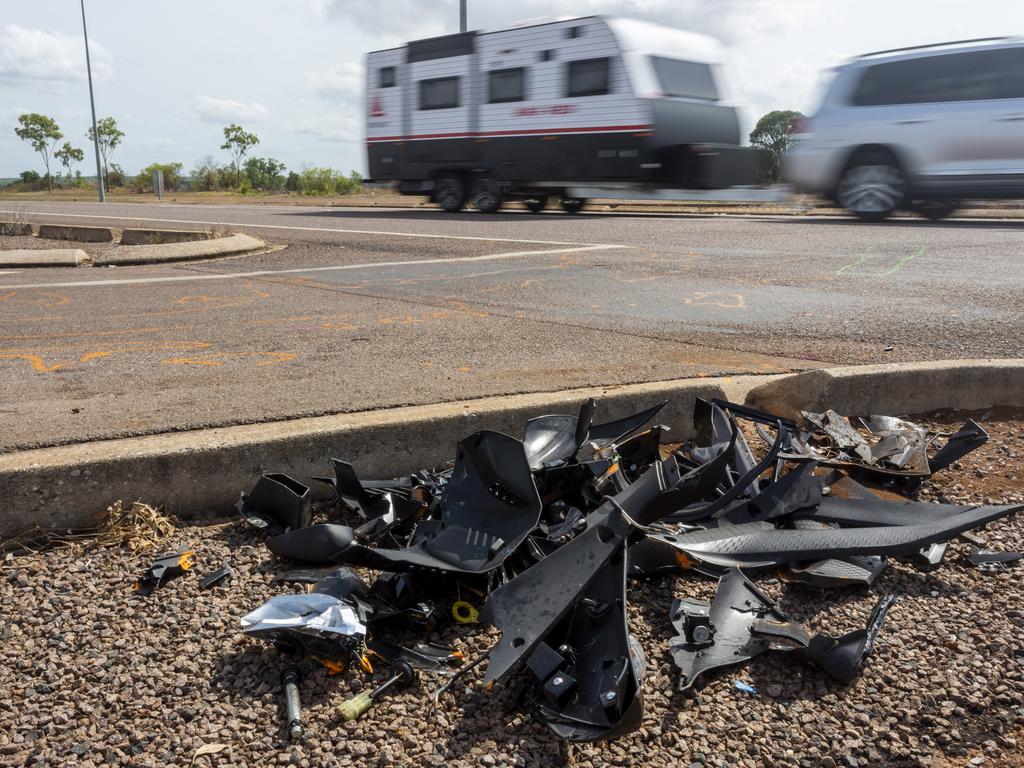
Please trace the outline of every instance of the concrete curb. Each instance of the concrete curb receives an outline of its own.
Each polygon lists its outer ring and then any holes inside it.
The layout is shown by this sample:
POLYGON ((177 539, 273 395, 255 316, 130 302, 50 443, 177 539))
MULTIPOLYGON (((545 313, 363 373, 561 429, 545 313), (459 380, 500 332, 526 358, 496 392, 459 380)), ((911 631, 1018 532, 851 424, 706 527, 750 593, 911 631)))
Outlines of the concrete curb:
POLYGON ((239 254, 263 248, 267 245, 263 241, 245 234, 236 234, 228 237, 208 240, 150 245, 133 245, 106 255, 96 262, 96 266, 161 263, 239 254))
POLYGON ((0 221, 0 236, 33 236, 33 228, 31 223, 0 221))
POLYGON ((90 262, 90 257, 81 249, 34 249, 4 250, 0 251, 0 267, 74 267, 90 262))
POLYGON ((748 404, 789 418, 799 418, 800 410, 817 411, 832 407, 845 415, 866 416, 871 414, 900 415, 922 414, 941 409, 973 410, 999 406, 1024 406, 1024 359, 991 359, 987 360, 967 360, 822 368, 785 376, 750 390, 746 400, 748 404))
POLYGON ((164 505, 169 512, 189 520, 229 514, 241 491, 250 489, 262 471, 282 471, 310 484, 321 499, 326 489, 310 482, 311 475, 329 473, 329 457, 346 458, 366 477, 392 476, 439 464, 452 457, 457 440, 483 427, 520 436, 525 419, 546 413, 574 413, 587 396, 599 398, 599 420, 611 420, 668 399, 669 403, 656 420, 672 428, 674 438, 691 438, 693 401, 697 397, 721 397, 792 416, 802 409, 832 408, 849 415, 873 413, 909 415, 942 409, 977 409, 998 406, 1024 407, 1024 360, 973 360, 831 368, 777 376, 733 376, 531 394, 140 437, 0 454, 0 481, 5 503, 0 510, 0 535, 8 535, 36 524, 45 527, 84 527, 93 523, 93 516, 118 498, 164 505))
POLYGON ((775 379, 772 375, 689 380, 489 398, 473 401, 411 407, 96 442, 0 454, 0 487, 5 489, 0 515, 0 535, 9 535, 36 524, 45 527, 84 527, 94 524, 93 516, 119 498, 164 505, 168 511, 186 520, 229 514, 242 491, 248 491, 263 471, 283 471, 311 485, 322 498, 327 487, 309 480, 312 475, 330 475, 330 456, 348 459, 364 477, 387 477, 437 465, 451 458, 458 440, 479 429, 494 429, 520 437, 526 419, 547 413, 575 413, 587 396, 599 398, 599 420, 612 420, 669 400, 656 422, 668 425, 679 440, 691 435, 692 408, 696 397, 737 397, 741 390, 775 379))
POLYGON ((183 242, 203 241, 211 239, 211 233, 206 231, 173 230, 134 229, 124 229, 119 240, 120 245, 144 245, 167 244, 183 242))
POLYGON ((110 228, 69 225, 40 225, 38 229, 38 237, 45 239, 68 240, 78 242, 112 242, 115 238, 115 230, 110 228))

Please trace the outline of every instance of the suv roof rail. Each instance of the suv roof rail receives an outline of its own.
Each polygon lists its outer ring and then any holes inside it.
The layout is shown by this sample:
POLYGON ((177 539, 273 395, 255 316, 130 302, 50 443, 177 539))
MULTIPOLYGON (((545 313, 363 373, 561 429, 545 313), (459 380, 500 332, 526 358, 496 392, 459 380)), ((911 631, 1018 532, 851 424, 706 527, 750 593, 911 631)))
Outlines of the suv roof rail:
POLYGON ((995 37, 988 37, 958 40, 927 44, 882 50, 863 54, 854 58, 858 59, 887 54, 921 50, 956 45, 964 45, 974 43, 1005 41, 1010 41, 1016 38, 1008 36, 997 36, 995 37))

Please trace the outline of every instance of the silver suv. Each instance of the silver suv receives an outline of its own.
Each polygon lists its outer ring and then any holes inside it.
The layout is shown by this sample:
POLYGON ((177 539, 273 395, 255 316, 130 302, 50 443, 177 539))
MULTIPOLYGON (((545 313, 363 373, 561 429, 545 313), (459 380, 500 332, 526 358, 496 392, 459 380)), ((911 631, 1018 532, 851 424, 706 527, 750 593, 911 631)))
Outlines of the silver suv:
POLYGON ((951 214, 963 198, 1024 198, 1024 39, 989 38, 879 52, 863 56, 838 68, 816 113, 793 125, 793 141, 784 163, 784 176, 796 189, 826 195, 863 220, 880 221, 899 208, 914 210, 934 220, 951 214))

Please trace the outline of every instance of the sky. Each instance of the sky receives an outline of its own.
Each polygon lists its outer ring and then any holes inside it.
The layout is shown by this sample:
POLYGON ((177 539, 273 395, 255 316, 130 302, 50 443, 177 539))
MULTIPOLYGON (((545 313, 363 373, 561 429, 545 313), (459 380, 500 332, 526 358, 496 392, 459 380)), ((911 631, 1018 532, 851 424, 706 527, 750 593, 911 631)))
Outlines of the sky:
MULTIPOLYGON (((261 137, 255 155, 276 158, 295 171, 309 165, 364 170, 362 80, 363 54, 414 39, 458 31, 458 0, 86 0, 98 118, 113 116, 126 135, 111 159, 133 174, 152 162, 181 162, 188 171, 208 155, 225 164, 222 129, 235 121, 261 137)), ((469 29, 497 29, 523 19, 598 13, 644 19, 717 36, 730 49, 746 131, 760 115, 775 108, 812 112, 824 71, 861 52, 963 38, 1024 34, 1024 3, 1014 0, 690 0, 521 0, 510 2, 469 0, 469 29)), ((56 119, 68 140, 88 151, 80 170, 88 175, 95 166, 86 136, 90 118, 79 0, 0 0, 0 177, 12 177, 27 169, 43 170, 39 156, 13 133, 19 113, 40 112, 56 119)))

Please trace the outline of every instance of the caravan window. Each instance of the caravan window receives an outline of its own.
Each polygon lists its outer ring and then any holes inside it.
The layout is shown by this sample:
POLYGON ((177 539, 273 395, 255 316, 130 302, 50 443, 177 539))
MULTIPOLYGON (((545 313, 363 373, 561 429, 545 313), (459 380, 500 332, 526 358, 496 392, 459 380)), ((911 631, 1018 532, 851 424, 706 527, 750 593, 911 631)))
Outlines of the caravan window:
POLYGON ((717 101, 719 97, 709 64, 652 56, 651 60, 663 93, 667 96, 717 101))
POLYGON ((394 87, 395 83, 395 66, 386 66, 379 69, 379 88, 387 88, 394 87))
POLYGON ((419 84, 419 110, 425 110, 455 108, 459 106, 459 96, 458 91, 459 77, 445 77, 423 80, 419 84))
POLYGON ((522 101, 525 97, 525 70, 521 68, 512 68, 508 69, 489 71, 488 88, 488 103, 496 103, 522 101))
POLYGON ((567 97, 576 97, 600 95, 609 93, 609 77, 610 61, 607 57, 569 62, 567 66, 567 97))

